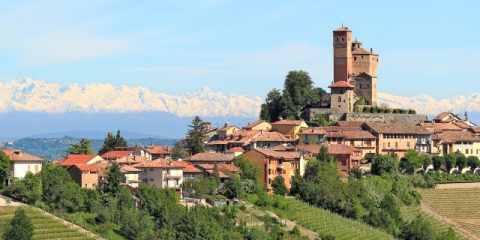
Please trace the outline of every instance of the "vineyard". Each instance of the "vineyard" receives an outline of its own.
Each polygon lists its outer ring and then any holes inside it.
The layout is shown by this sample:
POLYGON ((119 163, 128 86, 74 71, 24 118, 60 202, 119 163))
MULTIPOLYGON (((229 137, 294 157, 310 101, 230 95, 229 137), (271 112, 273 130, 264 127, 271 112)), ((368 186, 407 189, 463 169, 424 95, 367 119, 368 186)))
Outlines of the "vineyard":
MULTIPOLYGON (((26 213, 28 217, 34 226, 34 234, 33 239, 65 239, 88 240, 92 240, 95 238, 90 238, 76 230, 55 219, 40 212, 32 208, 25 208, 26 213)), ((4 233, 3 232, 10 222, 10 220, 15 216, 16 207, 0 207, 0 234, 4 233)))
POLYGON ((287 210, 277 209, 272 210, 281 217, 295 221, 299 224, 313 231, 317 232, 320 236, 325 235, 332 235, 338 240, 343 239, 347 240, 354 239, 393 239, 393 237, 382 231, 371 227, 361 222, 345 218, 330 212, 307 204, 301 201, 293 199, 288 199, 289 206, 287 210))
POLYGON ((428 205, 433 211, 446 218, 472 234, 480 238, 480 208, 478 208, 478 199, 480 199, 480 188, 473 188, 471 189, 427 189, 422 191, 423 195, 424 203, 428 205))

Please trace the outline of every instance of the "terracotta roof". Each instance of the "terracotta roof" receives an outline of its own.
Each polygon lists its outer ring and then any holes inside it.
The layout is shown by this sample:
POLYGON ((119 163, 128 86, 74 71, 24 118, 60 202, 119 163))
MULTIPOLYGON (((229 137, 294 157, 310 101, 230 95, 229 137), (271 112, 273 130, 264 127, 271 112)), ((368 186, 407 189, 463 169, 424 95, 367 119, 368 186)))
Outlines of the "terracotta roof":
POLYGON ((311 145, 313 144, 306 145, 300 144, 295 146, 296 150, 298 150, 308 152, 316 155, 317 154, 320 152, 321 148, 322 145, 311 145))
POLYGON ((353 49, 352 54, 356 54, 369 55, 371 54, 371 52, 366 50, 363 48, 358 48, 354 50, 353 49))
POLYGON ((257 151, 263 154, 268 157, 279 159, 288 160, 299 159, 301 156, 300 152, 291 152, 275 151, 271 149, 265 149, 257 148, 253 150, 256 151, 257 151))
POLYGON ((195 166, 197 166, 206 170, 211 170, 215 168, 216 167, 220 170, 226 170, 232 172, 239 172, 240 170, 239 168, 232 164, 198 164, 195 166))
POLYGON ((272 125, 300 125, 304 123, 304 121, 302 120, 293 120, 283 119, 285 120, 280 120, 276 122, 272 123, 272 125))
POLYGON ((8 156, 10 161, 43 161, 45 160, 41 158, 27 153, 22 152, 21 150, 15 149, 3 149, 2 151, 8 156))
POLYGON ((134 151, 128 150, 114 150, 105 153, 101 155, 101 157, 106 159, 117 158, 123 157, 131 154, 134 151))
POLYGON ((153 154, 171 154, 172 152, 172 148, 168 146, 148 146, 147 148, 150 153, 153 154))
POLYGON ((66 159, 62 161, 59 165, 62 166, 70 166, 80 164, 86 164, 98 155, 92 154, 85 154, 87 155, 79 154, 75 154, 73 155, 68 155, 66 159))
POLYGON ((94 173, 98 172, 98 168, 96 166, 83 164, 76 164, 78 165, 74 165, 70 167, 75 167, 81 171, 82 172, 96 172, 94 173))
POLYGON ((342 144, 332 144, 328 146, 328 153, 334 155, 338 155, 342 154, 351 155, 355 150, 355 149, 349 146, 342 144))
POLYGON ((95 166, 98 170, 98 172, 97 172, 99 177, 103 177, 107 175, 107 172, 109 168, 110 168, 112 164, 110 162, 106 161, 102 161, 94 164, 91 164, 91 166, 95 166))
POLYGON ((245 151, 243 148, 239 147, 236 147, 229 149, 224 152, 229 153, 238 153, 236 152, 244 153, 245 151))
POLYGON ((381 134, 430 134, 432 133, 425 128, 421 126, 415 126, 405 125, 395 124, 373 123, 367 123, 367 126, 373 130, 375 132, 381 134))
POLYGON ((185 158, 184 161, 188 161, 192 162, 199 161, 209 161, 213 162, 226 161, 231 161, 234 157, 235 156, 231 154, 217 153, 199 153, 192 156, 185 158))
POLYGON ((145 156, 126 156, 113 160, 113 161, 119 164, 134 164, 145 161, 149 161, 149 159, 145 156))
POLYGON ((480 127, 475 127, 477 128, 470 128, 469 130, 473 133, 480 133, 480 127))
POLYGON ((138 168, 156 168, 175 169, 181 169, 185 168, 185 165, 183 163, 179 163, 179 161, 175 161, 168 159, 156 159, 158 160, 140 162, 140 163, 133 165, 133 167, 138 168))
POLYGON ((329 88, 353 88, 351 89, 355 88, 354 86, 349 83, 345 81, 340 81, 336 82, 329 86, 329 88))
POLYGON ((121 171, 124 172, 140 172, 143 171, 139 169, 132 166, 126 165, 125 165, 121 167, 121 171))
POLYGON ((337 121, 336 124, 336 126, 343 127, 350 127, 361 128, 364 123, 365 122, 359 121, 337 121))
POLYGON ((240 129, 239 127, 232 125, 230 126, 225 126, 221 128, 217 129, 220 131, 225 131, 231 128, 235 128, 240 129))
POLYGON ((453 113, 447 112, 443 112, 439 114, 433 119, 436 120, 441 120, 448 116, 449 115, 453 113))
POLYGON ((329 132, 325 135, 328 137, 331 137, 344 138, 348 140, 365 139, 376 139, 376 137, 369 132, 367 131, 341 131, 337 132, 329 132))
POLYGON ((268 148, 275 151, 286 151, 290 148, 288 147, 283 144, 281 144, 268 148))
POLYGON ((360 127, 344 126, 327 126, 329 127, 325 127, 325 128, 327 132, 331 132, 348 131, 362 131, 364 130, 360 127))
POLYGON ((212 141, 207 143, 207 145, 226 145, 230 142, 229 141, 223 140, 215 140, 217 141, 212 141))
POLYGON ((470 128, 470 126, 464 122, 460 121, 456 121, 452 123, 462 129, 466 129, 470 128))
POLYGON ((452 143, 465 141, 466 142, 480 142, 480 137, 475 137, 472 133, 465 131, 444 131, 446 132, 439 133, 438 136, 443 143, 452 143))
POLYGON ((325 127, 307 127, 309 128, 305 128, 301 129, 299 133, 301 134, 308 135, 325 135, 327 132, 325 127))
POLYGON ((446 131, 461 131, 462 129, 456 125, 451 122, 445 123, 437 123, 433 122, 431 123, 423 123, 419 124, 419 125, 431 130, 436 133, 446 131))
POLYGON ((202 173, 202 170, 198 169, 195 165, 191 164, 187 166, 183 169, 184 174, 185 173, 202 173))
POLYGON ((251 129, 258 125, 262 123, 266 122, 268 121, 262 120, 258 120, 254 122, 249 124, 243 128, 247 129, 251 129))
POLYGON ((253 141, 260 142, 288 142, 292 141, 291 139, 282 134, 278 132, 264 132, 254 137, 253 141))

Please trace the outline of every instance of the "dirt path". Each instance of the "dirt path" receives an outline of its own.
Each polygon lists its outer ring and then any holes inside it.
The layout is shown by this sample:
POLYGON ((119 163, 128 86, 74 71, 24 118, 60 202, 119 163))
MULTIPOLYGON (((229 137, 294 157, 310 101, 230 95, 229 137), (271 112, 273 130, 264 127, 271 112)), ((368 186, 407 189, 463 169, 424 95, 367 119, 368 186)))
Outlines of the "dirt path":
POLYGON ((246 208, 246 211, 251 214, 258 216, 263 216, 266 214, 270 215, 272 217, 276 218, 278 221, 286 226, 285 228, 287 231, 291 231, 296 225, 300 231, 301 235, 313 240, 319 238, 319 235, 315 232, 308 229, 300 225, 295 222, 288 219, 282 218, 277 215, 271 211, 265 210, 260 211, 260 210, 254 208, 253 205, 247 203, 245 204, 246 208))
POLYGON ((480 188, 480 182, 475 182, 473 183, 454 183, 442 184, 438 184, 436 185, 436 189, 457 189, 480 188))
POLYGON ((0 195, 0 207, 11 206, 18 206, 29 207, 34 208, 41 213, 50 217, 62 223, 67 226, 76 230, 86 235, 87 237, 96 239, 100 240, 104 240, 104 239, 94 233, 87 230, 77 225, 58 217, 43 210, 38 208, 32 207, 23 203, 15 201, 0 195))
POLYGON ((448 224, 454 228, 458 233, 462 235, 468 239, 471 239, 480 240, 480 238, 473 233, 463 228, 461 225, 454 221, 449 218, 443 216, 431 209, 426 203, 422 202, 421 204, 421 208, 423 212, 443 222, 448 224))

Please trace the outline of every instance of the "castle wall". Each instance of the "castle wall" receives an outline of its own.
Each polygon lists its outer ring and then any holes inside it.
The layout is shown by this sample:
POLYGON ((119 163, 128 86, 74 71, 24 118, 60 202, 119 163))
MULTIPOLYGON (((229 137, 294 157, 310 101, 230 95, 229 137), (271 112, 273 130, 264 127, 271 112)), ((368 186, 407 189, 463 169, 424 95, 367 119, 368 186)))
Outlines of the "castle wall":
POLYGON ((305 111, 301 116, 309 121, 314 119, 318 115, 328 116, 329 121, 344 121, 346 120, 351 121, 374 122, 393 124, 414 125, 425 122, 428 119, 426 115, 416 114, 405 114, 383 113, 333 113, 327 108, 310 108, 305 111))

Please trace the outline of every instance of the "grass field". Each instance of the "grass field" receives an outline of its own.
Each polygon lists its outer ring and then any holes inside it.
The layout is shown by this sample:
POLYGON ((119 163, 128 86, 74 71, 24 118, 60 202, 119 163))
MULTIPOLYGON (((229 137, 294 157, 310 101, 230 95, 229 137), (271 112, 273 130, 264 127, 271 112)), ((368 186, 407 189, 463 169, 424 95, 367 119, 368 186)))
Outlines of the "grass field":
POLYGON ((480 198, 480 188, 472 188, 470 189, 427 189, 422 191, 424 203, 428 205, 433 211, 457 224, 474 235, 480 238, 480 209, 478 206, 478 201, 480 198))
MULTIPOLYGON (((93 238, 89 238, 84 234, 64 224, 63 223, 32 208, 25 207, 26 214, 34 226, 34 234, 33 239, 64 239, 87 240, 93 240, 93 238)), ((13 218, 18 207, 0 207, 0 234, 3 234, 4 229, 7 227, 11 219, 13 218)))
POLYGON ((282 217, 295 221, 299 224, 313 231, 317 232, 320 236, 328 234, 334 236, 336 240, 346 239, 344 240, 357 239, 393 239, 393 237, 382 231, 371 227, 361 222, 349 219, 319 208, 307 204, 301 201, 294 199, 288 199, 289 206, 288 210, 274 209, 271 210, 282 217))

